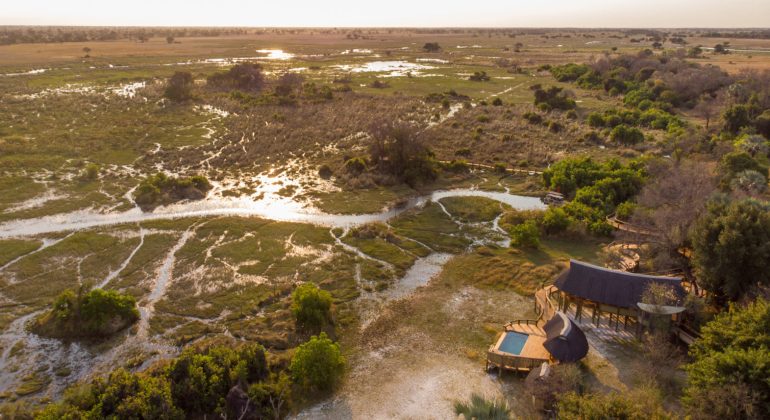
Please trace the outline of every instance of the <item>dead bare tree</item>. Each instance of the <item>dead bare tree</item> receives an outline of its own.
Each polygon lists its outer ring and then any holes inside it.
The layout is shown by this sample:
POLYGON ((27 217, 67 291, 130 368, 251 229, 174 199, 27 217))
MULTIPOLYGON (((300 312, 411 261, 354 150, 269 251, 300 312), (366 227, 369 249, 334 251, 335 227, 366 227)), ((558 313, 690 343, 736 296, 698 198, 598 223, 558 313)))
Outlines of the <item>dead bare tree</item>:
POLYGON ((703 162, 686 160, 679 162, 659 162, 648 168, 653 177, 640 193, 637 199, 638 207, 631 219, 631 223, 655 234, 644 238, 635 237, 636 241, 649 242, 648 251, 652 259, 655 270, 682 269, 688 278, 693 279, 686 250, 689 245, 688 233, 691 225, 705 208, 707 202, 717 186, 714 164, 703 162))

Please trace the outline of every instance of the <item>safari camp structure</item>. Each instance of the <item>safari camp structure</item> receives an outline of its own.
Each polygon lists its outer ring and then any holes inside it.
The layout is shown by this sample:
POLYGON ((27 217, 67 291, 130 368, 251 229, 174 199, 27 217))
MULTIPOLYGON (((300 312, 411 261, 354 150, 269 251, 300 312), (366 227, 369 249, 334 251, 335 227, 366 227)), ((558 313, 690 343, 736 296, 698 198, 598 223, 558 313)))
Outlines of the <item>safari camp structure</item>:
POLYGON ((587 315, 596 327, 604 320, 617 331, 621 328, 626 329, 632 328, 637 335, 641 334, 651 317, 668 315, 670 319, 684 311, 684 307, 647 305, 642 303, 642 295, 652 282, 669 287, 681 299, 685 294, 682 284, 682 279, 678 277, 656 276, 609 269, 571 259, 569 268, 559 275, 552 286, 546 290, 549 300, 555 301, 558 310, 573 314, 575 320, 580 324, 587 315))
POLYGON ((535 294, 535 308, 538 318, 512 321, 504 326, 504 330, 495 343, 488 349, 486 368, 496 367, 500 370, 529 371, 541 367, 544 363, 553 364, 579 361, 587 354, 589 345, 582 327, 600 326, 604 322, 612 330, 632 331, 639 337, 651 318, 656 316, 675 321, 684 308, 675 306, 658 306, 641 304, 642 296, 652 282, 670 287, 680 298, 685 295, 681 278, 646 275, 604 268, 571 259, 569 268, 560 274, 552 285, 543 288, 535 294))

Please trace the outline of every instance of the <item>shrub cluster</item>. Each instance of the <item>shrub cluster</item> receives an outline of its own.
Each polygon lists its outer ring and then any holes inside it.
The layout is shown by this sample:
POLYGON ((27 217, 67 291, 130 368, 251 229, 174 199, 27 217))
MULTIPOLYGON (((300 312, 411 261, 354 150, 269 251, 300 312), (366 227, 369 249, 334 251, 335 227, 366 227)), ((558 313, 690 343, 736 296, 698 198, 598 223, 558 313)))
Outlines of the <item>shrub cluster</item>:
POLYGON ((38 318, 32 328, 36 333, 47 336, 72 338, 83 337, 101 337, 110 335, 130 325, 139 319, 139 314, 134 296, 110 290, 94 289, 89 292, 77 294, 71 290, 66 290, 59 295, 54 302, 52 310, 38 318))

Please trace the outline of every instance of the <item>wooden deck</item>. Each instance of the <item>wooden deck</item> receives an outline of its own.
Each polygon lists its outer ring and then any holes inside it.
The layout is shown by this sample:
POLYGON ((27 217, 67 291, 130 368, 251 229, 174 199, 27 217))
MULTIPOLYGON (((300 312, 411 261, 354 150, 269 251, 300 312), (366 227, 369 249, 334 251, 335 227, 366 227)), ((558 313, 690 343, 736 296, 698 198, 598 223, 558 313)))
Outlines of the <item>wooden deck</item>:
POLYGON ((543 345, 546 339, 545 333, 538 325, 526 325, 514 324, 510 329, 506 328, 507 331, 517 332, 527 334, 528 338, 519 356, 524 357, 548 360, 550 355, 543 345))
POLYGON ((494 345, 490 346, 487 355, 486 370, 493 366, 501 370, 525 371, 529 371, 538 367, 544 362, 548 362, 551 356, 544 347, 543 344, 546 339, 545 333, 539 325, 539 320, 518 320, 505 325, 504 331, 500 336, 494 345), (519 355, 514 355, 500 351, 499 349, 506 332, 514 332, 527 334, 527 339, 519 355))

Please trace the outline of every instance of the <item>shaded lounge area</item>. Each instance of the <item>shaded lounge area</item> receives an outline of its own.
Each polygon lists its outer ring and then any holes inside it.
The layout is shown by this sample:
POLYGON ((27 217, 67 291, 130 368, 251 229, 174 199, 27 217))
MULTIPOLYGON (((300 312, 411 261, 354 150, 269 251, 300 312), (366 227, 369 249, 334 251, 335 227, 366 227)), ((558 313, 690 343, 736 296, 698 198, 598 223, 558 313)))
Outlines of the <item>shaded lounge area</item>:
POLYGON ((557 310, 571 314, 578 324, 584 323, 583 318, 590 315, 590 322, 597 327, 603 322, 617 331, 621 329, 634 331, 638 335, 642 332, 646 311, 639 304, 646 289, 654 282, 671 288, 680 298, 685 295, 681 278, 675 277, 654 276, 609 269, 574 260, 570 260, 570 267, 557 278, 553 286, 546 289, 550 300, 556 303, 557 310))

